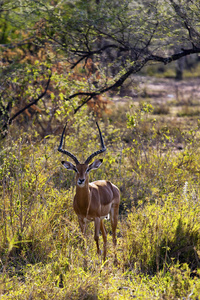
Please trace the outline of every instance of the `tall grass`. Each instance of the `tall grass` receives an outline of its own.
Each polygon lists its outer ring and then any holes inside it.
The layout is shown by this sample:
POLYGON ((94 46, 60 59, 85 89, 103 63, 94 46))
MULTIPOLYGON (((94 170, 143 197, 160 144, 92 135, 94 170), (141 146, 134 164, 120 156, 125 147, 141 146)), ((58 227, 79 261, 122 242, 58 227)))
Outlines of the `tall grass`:
MULTIPOLYGON (((130 112, 127 123, 129 128, 119 128, 106 122, 100 125, 106 141, 107 150, 102 167, 90 175, 91 180, 104 178, 110 180, 120 188, 121 199, 119 223, 117 231, 118 243, 116 248, 118 264, 114 264, 114 251, 112 243, 110 221, 105 221, 108 232, 108 260, 104 263, 96 253, 96 248, 93 238, 94 231, 93 224, 88 225, 86 238, 81 234, 72 204, 74 192, 74 175, 63 168, 60 163, 62 157, 57 151, 58 138, 49 137, 41 141, 36 140, 31 132, 15 139, 10 135, 1 145, 0 159, 1 163, 0 174, 1 186, 0 217, 0 294, 2 299, 161 299, 198 299, 200 291, 199 268, 200 242, 199 167, 199 151, 198 128, 194 128, 187 132, 181 131, 181 139, 188 146, 178 152, 173 145, 176 140, 176 130, 164 129, 151 121, 149 108, 142 107, 140 111, 130 112), (125 133, 129 137, 129 141, 123 139, 125 133)), ((86 123, 74 123, 70 138, 66 138, 65 147, 82 159, 98 147, 97 140, 98 136, 94 130, 92 121, 88 119, 87 132, 85 130, 86 123)))

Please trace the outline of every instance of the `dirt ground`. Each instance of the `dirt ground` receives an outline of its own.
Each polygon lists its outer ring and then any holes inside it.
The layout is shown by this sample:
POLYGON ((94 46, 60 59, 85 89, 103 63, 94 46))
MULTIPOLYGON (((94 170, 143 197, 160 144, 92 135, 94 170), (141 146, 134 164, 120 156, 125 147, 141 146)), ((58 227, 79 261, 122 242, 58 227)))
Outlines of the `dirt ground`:
POLYGON ((154 98, 156 102, 157 101, 164 101, 166 102, 170 100, 181 101, 186 101, 190 102, 195 101, 200 101, 200 78, 188 79, 186 79, 179 81, 172 79, 164 78, 166 79, 152 78, 153 77, 148 78, 144 77, 146 78, 141 78, 141 82, 139 82, 139 90, 145 92, 149 96, 147 97, 154 98))
POLYGON ((113 97, 113 103, 121 105, 125 104, 130 101, 134 101, 137 105, 141 100, 150 102, 153 106, 160 105, 165 105, 169 107, 171 116, 175 116, 182 108, 192 107, 200 110, 200 78, 190 78, 179 81, 171 78, 160 78, 150 77, 136 76, 128 85, 123 87, 120 97, 118 96, 113 97))

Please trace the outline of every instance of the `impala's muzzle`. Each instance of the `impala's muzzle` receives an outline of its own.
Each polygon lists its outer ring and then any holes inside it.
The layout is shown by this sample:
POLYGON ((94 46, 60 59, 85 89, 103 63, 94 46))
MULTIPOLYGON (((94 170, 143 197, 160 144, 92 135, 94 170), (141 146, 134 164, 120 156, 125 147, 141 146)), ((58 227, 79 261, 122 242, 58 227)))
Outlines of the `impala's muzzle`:
POLYGON ((79 178, 77 182, 77 183, 80 187, 84 187, 85 183, 85 179, 81 179, 79 178))

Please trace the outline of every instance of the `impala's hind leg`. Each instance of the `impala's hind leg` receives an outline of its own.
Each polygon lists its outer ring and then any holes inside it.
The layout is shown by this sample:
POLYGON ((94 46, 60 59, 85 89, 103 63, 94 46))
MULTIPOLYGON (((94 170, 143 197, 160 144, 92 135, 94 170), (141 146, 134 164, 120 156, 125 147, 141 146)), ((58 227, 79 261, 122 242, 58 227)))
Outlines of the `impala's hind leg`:
POLYGON ((113 243, 115 247, 116 245, 116 230, 118 221, 119 209, 119 202, 117 201, 115 202, 114 202, 111 208, 111 213, 110 211, 111 219, 111 223, 112 231, 113 243))
POLYGON ((116 246, 117 242, 116 237, 116 230, 118 221, 119 209, 120 198, 116 198, 112 205, 110 213, 111 215, 111 222, 112 232, 112 236, 114 247, 114 264, 117 265, 118 265, 118 263, 116 251, 116 246))
POLYGON ((103 220, 101 220, 100 223, 100 229, 102 233, 103 239, 103 248, 104 246, 103 257, 104 261, 105 261, 107 253, 106 249, 107 243, 107 234, 105 226, 103 222, 103 220))
POLYGON ((99 238, 100 224, 100 218, 96 217, 94 223, 95 221, 95 231, 94 240, 96 241, 97 251, 98 254, 101 254, 101 251, 99 247, 99 238))

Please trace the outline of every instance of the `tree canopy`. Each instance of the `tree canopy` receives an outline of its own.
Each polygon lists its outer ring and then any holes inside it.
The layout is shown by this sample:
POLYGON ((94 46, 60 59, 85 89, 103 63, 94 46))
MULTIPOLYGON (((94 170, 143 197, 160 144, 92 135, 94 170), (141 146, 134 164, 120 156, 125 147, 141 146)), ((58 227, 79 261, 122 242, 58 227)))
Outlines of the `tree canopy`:
POLYGON ((176 0, 138 1, 131 0, 107 1, 96 1, 92 0, 84 1, 34 1, 28 0, 14 1, 1 1, 0 16, 0 50, 1 56, 0 87, 0 120, 3 137, 5 135, 8 125, 18 116, 25 112, 24 117, 29 119, 32 114, 36 115, 37 120, 46 135, 50 130, 52 118, 59 125, 59 110, 64 110, 66 114, 75 113, 84 105, 91 101, 98 101, 100 96, 109 91, 115 91, 122 86, 126 79, 135 74, 150 63, 158 63, 168 64, 185 56, 196 53, 200 53, 199 11, 200 7, 199 1, 176 0), (40 106, 36 106, 41 98, 42 100, 40 106))

